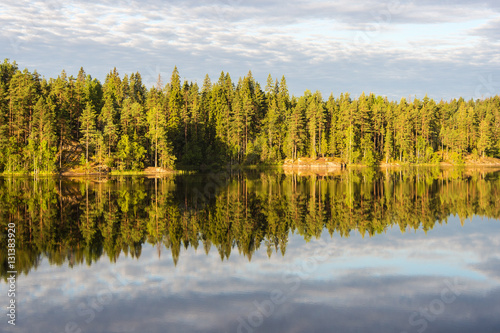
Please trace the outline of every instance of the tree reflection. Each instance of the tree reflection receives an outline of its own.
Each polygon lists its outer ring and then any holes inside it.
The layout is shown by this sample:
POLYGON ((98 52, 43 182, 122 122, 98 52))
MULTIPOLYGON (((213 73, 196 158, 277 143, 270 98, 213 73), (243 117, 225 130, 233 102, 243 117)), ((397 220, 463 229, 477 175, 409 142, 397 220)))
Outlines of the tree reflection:
MULTIPOLYGON (((402 231, 421 229, 425 232, 446 221, 448 216, 457 215, 462 222, 475 215, 496 219, 500 217, 500 171, 427 168, 390 170, 352 169, 330 174, 284 174, 277 171, 255 172, 212 175, 179 175, 161 178, 122 177, 101 179, 11 178, 0 178, 0 224, 4 232, 0 246, 7 248, 6 226, 13 221, 16 225, 16 269, 26 274, 39 265, 41 258, 46 257, 52 265, 67 264, 71 267, 85 263, 91 265, 105 253, 113 263, 123 254, 139 259, 143 244, 148 243, 156 247, 159 257, 166 248, 176 264, 181 257, 181 248, 201 246, 206 254, 215 247, 222 260, 228 259, 234 249, 251 260, 253 253, 262 246, 270 257, 275 252, 285 253, 290 232, 301 234, 306 241, 319 237, 325 229, 331 234, 347 237, 353 232, 371 236, 384 232, 387 228, 396 226, 402 231)), ((2 277, 6 278, 7 266, 6 250, 0 253, 2 277)))

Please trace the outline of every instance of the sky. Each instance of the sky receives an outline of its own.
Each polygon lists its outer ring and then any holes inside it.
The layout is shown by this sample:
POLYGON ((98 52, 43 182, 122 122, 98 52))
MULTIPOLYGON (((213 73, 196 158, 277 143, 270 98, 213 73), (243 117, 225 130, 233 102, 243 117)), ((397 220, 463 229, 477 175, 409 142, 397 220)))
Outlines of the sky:
POLYGON ((488 97, 500 93, 500 2, 496 0, 475 1, 427 0, 420 1, 394 0, 327 1, 321 0, 255 0, 174 1, 148 0, 97 1, 91 0, 55 0, 35 1, 3 1, 0 5, 0 56, 17 62, 21 69, 36 70, 46 78, 58 76, 63 69, 70 75, 76 76, 81 66, 89 74, 102 81, 115 66, 121 75, 139 71, 147 87, 152 86, 160 73, 164 84, 168 82, 174 66, 178 67, 181 78, 201 84, 206 73, 215 82, 222 71, 229 72, 234 83, 250 71, 264 89, 268 74, 278 79, 285 75, 290 93, 299 96, 306 90, 321 91, 325 100, 331 92, 335 97, 346 91, 353 96, 371 92, 394 99, 430 96, 438 100, 462 97, 467 99, 488 97))

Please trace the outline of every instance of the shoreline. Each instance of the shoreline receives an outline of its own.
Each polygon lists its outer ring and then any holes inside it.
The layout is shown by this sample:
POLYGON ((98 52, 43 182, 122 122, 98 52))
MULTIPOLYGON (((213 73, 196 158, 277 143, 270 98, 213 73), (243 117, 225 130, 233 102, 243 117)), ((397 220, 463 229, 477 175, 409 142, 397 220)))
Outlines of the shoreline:
MULTIPOLYGON (((447 162, 441 162, 437 164, 425 163, 406 163, 402 164, 394 163, 381 163, 372 167, 361 164, 346 164, 335 161, 327 161, 324 159, 314 160, 307 158, 307 161, 299 159, 292 162, 289 160, 280 165, 272 166, 277 168, 281 168, 285 171, 301 170, 322 171, 328 170, 339 171, 347 169, 363 168, 386 169, 411 168, 414 167, 439 168, 477 168, 481 169, 492 168, 500 168, 500 158, 493 161, 483 162, 466 162, 462 164, 454 164, 447 162)), ((7 177, 17 176, 22 177, 46 177, 50 176, 69 177, 121 176, 152 176, 156 177, 161 176, 202 172, 190 169, 169 170, 160 168, 149 167, 141 171, 124 171, 94 172, 68 171, 49 173, 38 173, 40 174, 14 172, 16 173, 0 173, 0 176, 7 177)), ((260 165, 249 165, 242 168, 245 169, 251 169, 258 168, 260 165)), ((219 170, 224 170, 224 167, 219 170)))
POLYGON ((382 162, 373 166, 369 166, 364 164, 347 164, 343 161, 337 158, 320 158, 316 159, 308 158, 300 158, 296 160, 285 160, 283 164, 283 168, 290 169, 332 169, 359 168, 367 168, 371 167, 376 168, 395 168, 418 167, 438 167, 442 168, 451 167, 500 167, 500 159, 494 158, 486 158, 482 161, 478 160, 472 161, 470 160, 460 164, 454 164, 449 162, 429 163, 400 163, 396 162, 392 163, 388 163, 382 162))

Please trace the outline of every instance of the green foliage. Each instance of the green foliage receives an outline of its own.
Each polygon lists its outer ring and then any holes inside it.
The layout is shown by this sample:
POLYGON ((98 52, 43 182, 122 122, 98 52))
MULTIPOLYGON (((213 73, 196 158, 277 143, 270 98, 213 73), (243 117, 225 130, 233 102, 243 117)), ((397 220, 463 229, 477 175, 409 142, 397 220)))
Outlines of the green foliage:
POLYGON ((360 163, 372 166, 381 162, 414 163, 439 163, 441 156, 452 157, 453 163, 462 163, 467 155, 474 154, 478 157, 500 157, 500 100, 498 96, 486 99, 466 102, 462 99, 437 103, 426 96, 422 99, 391 101, 380 96, 362 94, 354 99, 346 92, 335 98, 332 94, 325 102, 319 92, 305 91, 302 96, 290 98, 285 77, 278 81, 269 75, 263 91, 250 72, 234 84, 229 74, 222 72, 216 84, 206 76, 201 89, 193 82, 181 82, 179 70, 175 67, 168 83, 164 86, 160 76, 156 86, 146 89, 138 72, 121 77, 115 68, 109 72, 103 85, 80 69, 76 78, 63 71, 56 79, 42 80, 38 74, 19 70, 16 63, 6 60, 0 66, 0 172, 20 172, 49 173, 63 170, 81 151, 85 151, 85 164, 93 163, 123 170, 137 170, 151 166, 173 167, 264 163, 279 164, 285 159, 335 157, 346 163, 360 163))
POLYGON ((449 160, 452 164, 459 165, 463 165, 464 163, 463 155, 461 153, 457 152, 452 152, 449 158, 449 160))
POLYGON ((481 121, 479 128, 479 139, 477 143, 477 150, 483 157, 489 153, 494 147, 492 137, 493 137, 492 133, 491 124, 491 115, 487 115, 486 118, 481 121))
POLYGON ((82 136, 80 142, 85 148, 85 159, 87 165, 89 161, 89 149, 93 148, 95 142, 96 126, 95 122, 96 118, 96 114, 94 110, 93 105, 88 101, 85 109, 80 118, 80 122, 81 126, 80 129, 82 136))
POLYGON ((431 147, 427 147, 425 153, 425 159, 426 163, 429 163, 436 164, 440 162, 440 157, 438 153, 433 151, 435 150, 431 147))
POLYGON ((160 166, 164 168, 173 169, 174 167, 175 160, 177 159, 175 155, 173 153, 173 148, 171 144, 166 140, 161 140, 159 143, 158 152, 159 150, 159 162, 160 166))
POLYGON ((119 160, 119 161, 118 165, 120 170, 129 170, 131 165, 132 150, 132 146, 129 141, 128 135, 124 134, 126 135, 123 135, 118 143, 117 148, 117 156, 119 160))

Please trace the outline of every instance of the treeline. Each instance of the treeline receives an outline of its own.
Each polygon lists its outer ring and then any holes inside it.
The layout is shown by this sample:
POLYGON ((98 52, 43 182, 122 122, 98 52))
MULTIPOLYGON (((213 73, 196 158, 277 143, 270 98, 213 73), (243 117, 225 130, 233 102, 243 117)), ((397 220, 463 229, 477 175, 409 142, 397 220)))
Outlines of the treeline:
MULTIPOLYGON (((350 170, 329 177, 286 175, 276 172, 242 174, 174 176, 158 179, 131 177, 97 182, 83 178, 78 181, 41 177, 38 181, 31 178, 0 178, 0 228, 6 230, 9 223, 16 224, 16 269, 26 274, 45 257, 52 264, 63 265, 91 264, 105 255, 113 262, 122 254, 138 258, 144 245, 157 246, 158 254, 171 255, 175 263, 179 260, 181 249, 191 247, 206 252, 217 251, 223 261, 236 251, 250 259, 257 249, 266 250, 270 257, 275 251, 284 255, 290 234, 298 234, 308 240, 318 237, 325 231, 345 237, 358 232, 365 236, 377 235, 392 227, 405 231, 418 229, 426 232, 452 215, 458 216, 462 221, 474 215, 500 219, 500 184, 498 172, 486 174, 478 172, 468 174, 463 170, 401 170, 397 172, 367 170, 350 170)), ((9 270, 6 251, 0 251, 0 276, 5 278, 9 270)), ((0 246, 8 246, 5 234, 0 240, 0 246)))
POLYGON ((76 151, 82 166, 102 166, 113 169, 138 170, 150 166, 169 168, 186 166, 270 163, 303 157, 336 157, 347 163, 376 164, 380 162, 431 163, 445 159, 460 164, 469 153, 475 158, 483 156, 500 156, 500 100, 499 96, 478 100, 435 101, 429 98, 394 101, 370 93, 353 100, 347 92, 336 98, 331 94, 325 101, 320 93, 307 91, 300 97, 290 97, 285 77, 278 81, 269 76, 264 90, 250 73, 234 82, 228 73, 223 72, 214 84, 207 75, 201 88, 197 83, 182 81, 176 67, 168 83, 164 85, 160 76, 155 87, 146 88, 139 73, 121 76, 115 69, 108 74, 103 84, 80 69, 76 77, 68 76, 64 71, 55 79, 43 79, 37 72, 21 71, 15 62, 5 61, 0 66, 0 171, 10 173, 24 171, 47 173, 62 170, 76 151))

